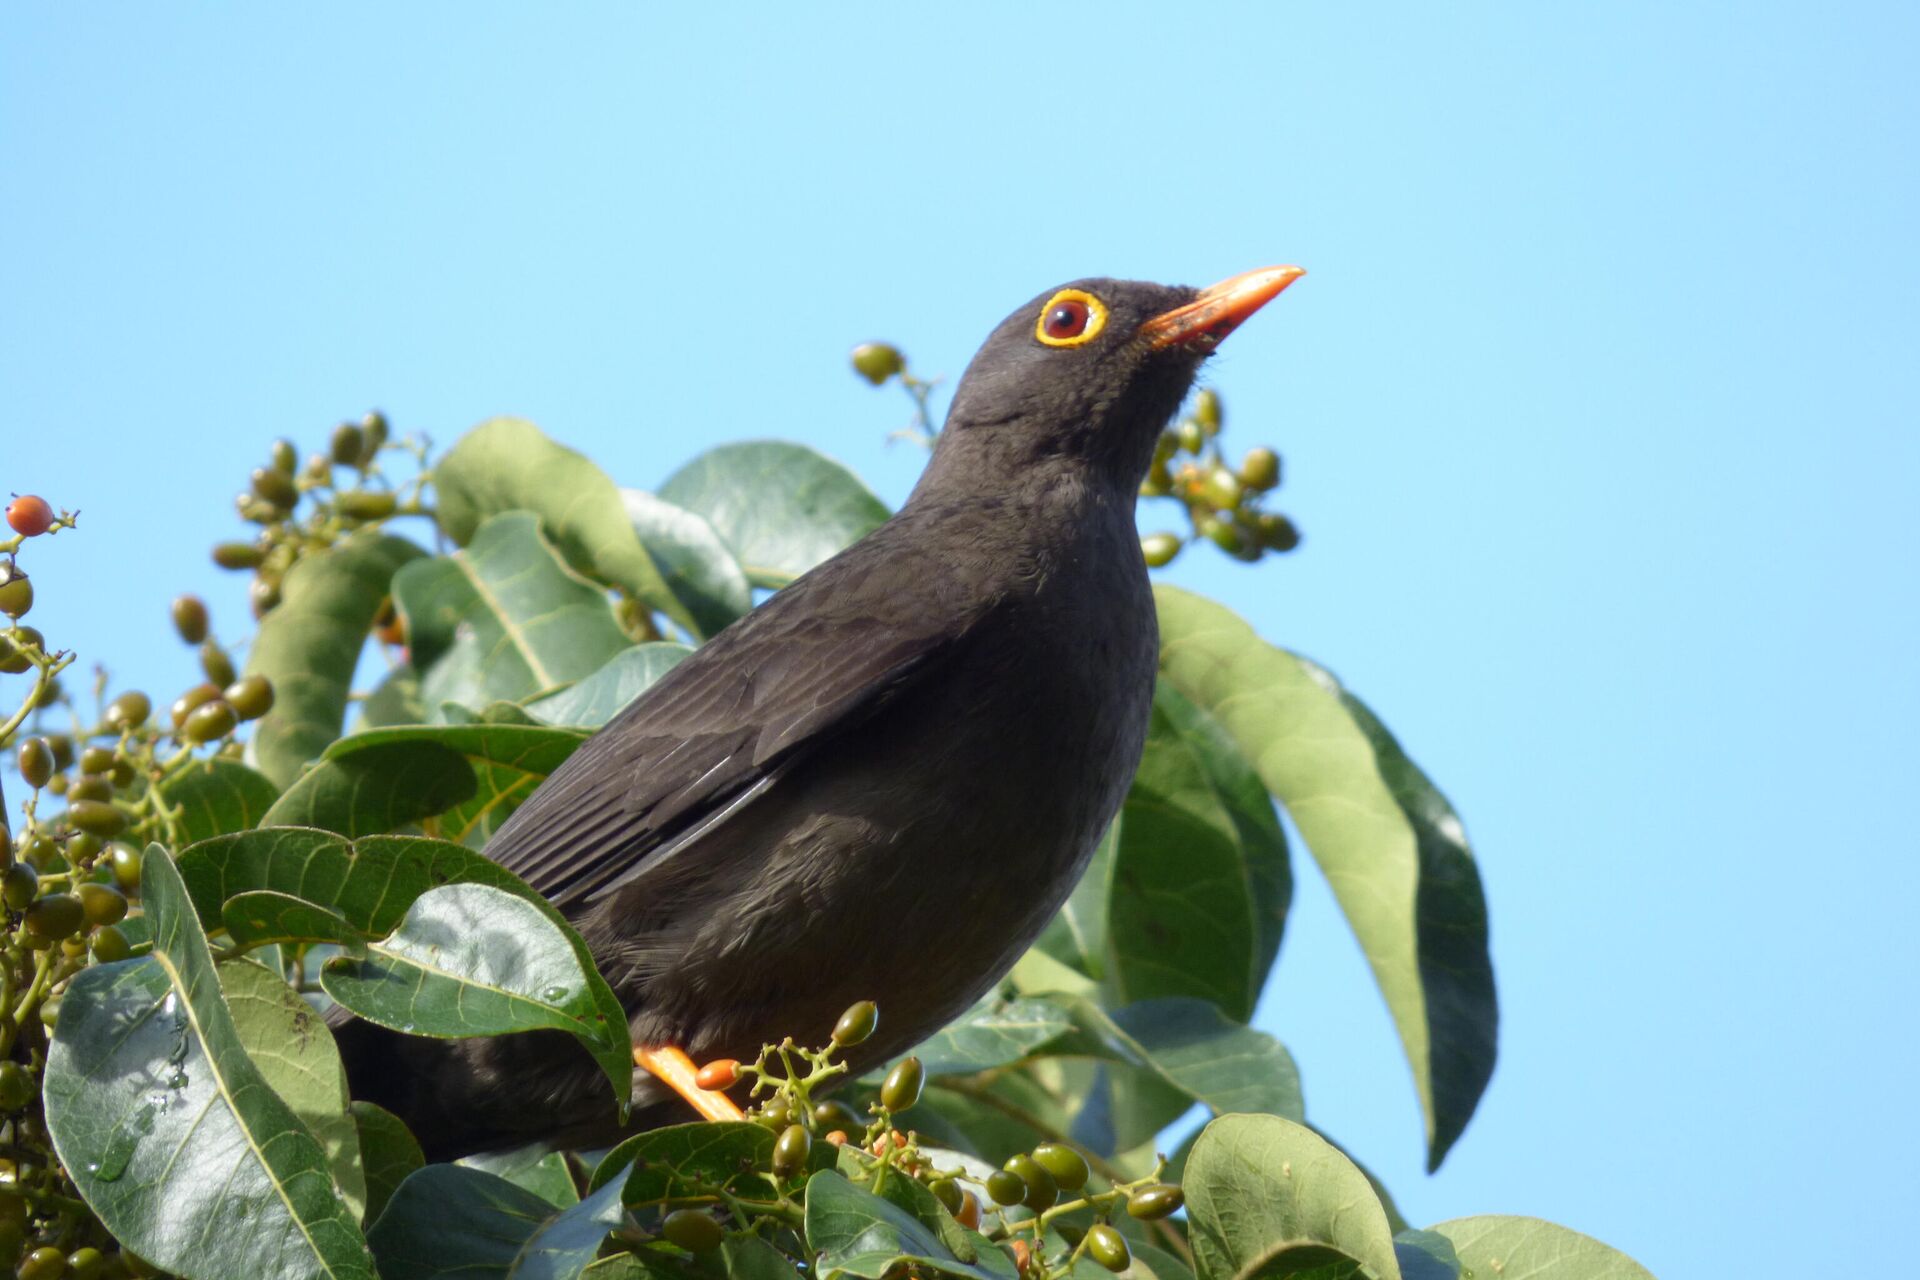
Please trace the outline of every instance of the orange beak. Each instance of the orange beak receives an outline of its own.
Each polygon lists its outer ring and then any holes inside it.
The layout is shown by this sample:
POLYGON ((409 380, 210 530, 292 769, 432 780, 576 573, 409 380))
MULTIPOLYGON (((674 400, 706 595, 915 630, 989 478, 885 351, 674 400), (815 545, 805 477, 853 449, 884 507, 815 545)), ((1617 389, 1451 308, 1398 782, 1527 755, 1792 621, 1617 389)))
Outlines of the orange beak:
POLYGON ((1155 350, 1183 344, 1210 350, 1249 317, 1306 272, 1297 266, 1277 266, 1242 273, 1202 290, 1196 300, 1146 321, 1139 332, 1155 350))

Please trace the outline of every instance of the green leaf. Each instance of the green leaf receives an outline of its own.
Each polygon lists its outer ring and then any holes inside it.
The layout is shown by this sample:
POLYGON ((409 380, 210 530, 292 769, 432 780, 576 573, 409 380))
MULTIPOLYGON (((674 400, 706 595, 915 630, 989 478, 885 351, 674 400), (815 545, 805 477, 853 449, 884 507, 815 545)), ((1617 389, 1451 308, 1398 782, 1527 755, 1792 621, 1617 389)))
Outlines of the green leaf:
POLYGON ((476 722, 462 725, 402 726, 373 730, 343 738, 328 748, 319 765, 308 773, 268 815, 269 824, 280 818, 363 835, 438 816, 438 834, 480 848, 529 794, 587 738, 586 732, 562 728, 476 722))
POLYGON ((846 1274, 876 1280, 903 1263, 952 1276, 983 1280, 1015 1280, 1018 1274, 1010 1259, 995 1246, 982 1247, 973 1261, 961 1261, 935 1231, 899 1205, 855 1186, 837 1171, 827 1170, 814 1174, 806 1185, 805 1226, 807 1241, 818 1254, 816 1273, 823 1280, 846 1274))
POLYGON ((515 509, 536 513, 545 532, 575 571, 606 585, 621 588, 690 630, 698 630, 693 619, 668 587, 636 535, 613 482, 585 457, 550 440, 529 422, 502 418, 483 423, 465 435, 433 469, 441 528, 459 545, 468 544, 487 517, 515 509))
POLYGON ((285 942, 320 942, 333 943, 357 950, 365 939, 348 921, 335 912, 301 898, 271 890, 243 892, 230 898, 221 907, 222 920, 230 937, 237 943, 248 946, 285 942))
POLYGON ((562 1210, 504 1178, 462 1165, 435 1164, 419 1170, 402 1183, 369 1237, 384 1280, 570 1280, 586 1271, 606 1236, 619 1224, 622 1210, 616 1185, 562 1210))
MULTIPOLYGON (((330 1176, 327 1152, 254 1063, 221 989, 211 954, 170 856, 157 844, 144 855, 142 895, 156 945, 149 958, 89 967, 74 978, 65 996, 45 1078, 46 1119, 58 1153, 80 1192, 115 1237, 162 1269, 210 1280, 254 1280, 260 1276, 376 1280, 372 1261, 348 1204, 330 1176)), ((325 1036, 316 1016, 310 1029, 325 1036)))
POLYGON ((1224 1115, 1209 1124, 1193 1148, 1184 1177, 1189 1226, 1199 1280, 1238 1280, 1308 1274, 1353 1274, 1351 1263, 1366 1268, 1374 1280, 1400 1280, 1389 1223, 1363 1173, 1304 1125, 1275 1116, 1224 1115))
POLYGON ((889 514, 884 504, 846 467, 804 446, 783 441, 755 441, 720 446, 696 457, 661 485, 659 497, 704 517, 724 540, 754 586, 779 588, 884 523, 889 514))
POLYGON ((282 602, 264 616, 249 652, 246 672, 268 676, 276 692, 273 709, 259 721, 247 748, 246 760, 282 789, 340 733, 354 670, 373 622, 397 569, 424 553, 408 540, 367 531, 296 564, 282 582, 282 602))
POLYGON ((1653 1280, 1652 1274, 1628 1256, 1581 1233, 1538 1219, 1518 1216, 1484 1215, 1449 1220, 1426 1229, 1451 1241, 1464 1275, 1522 1280, 1528 1277, 1556 1280, 1653 1280))
POLYGON ((718 1185, 733 1194, 751 1197, 770 1196, 774 1190, 757 1170, 768 1167, 776 1137, 759 1124, 736 1122, 698 1122, 644 1131, 620 1143, 598 1163, 589 1181, 590 1194, 616 1182, 624 1187, 625 1202, 631 1206, 658 1204, 680 1197, 701 1197, 711 1194, 705 1187, 718 1185))
POLYGON ((1242 1022, 1250 1018, 1277 947, 1290 890, 1285 841, 1265 787, 1205 714, 1163 680, 1158 687, 1143 758, 1123 807, 1107 876, 1108 1003, 1117 1004, 1163 996, 1189 996, 1209 1001, 1242 1022))
POLYGON ((367 1196, 357 1129, 347 1109, 349 1101, 347 1081, 339 1054, 322 1017, 276 973, 249 959, 218 965, 220 985, 242 1043, 267 1086, 292 1110, 326 1152, 329 1171, 357 1221, 365 1215, 367 1196))
POLYGON ((481 1153, 461 1158, 456 1163, 501 1177, 540 1196, 555 1206, 571 1205, 579 1200, 565 1153, 551 1150, 540 1143, 504 1151, 481 1153))
MULTIPOLYGON (((1165 999, 1143 1002, 1111 1012, 1112 1022, 1148 1060, 1153 1072, 1187 1096, 1220 1114, 1235 1112, 1269 1113, 1300 1122, 1305 1116, 1298 1070, 1288 1050, 1273 1037, 1228 1018, 1212 1006, 1188 999, 1165 999)), ((1163 1122, 1144 1132, 1120 1130, 1118 1137, 1123 1148, 1148 1140, 1163 1122)))
POLYGON ((321 969, 321 985, 329 996, 356 1015, 392 1029, 428 1036, 469 1037, 548 1029, 568 1031, 588 1047, 625 1104, 631 1079, 631 1047, 624 1017, 610 1027, 592 985, 599 980, 590 962, 584 963, 571 930, 522 897, 489 885, 468 883, 434 888, 416 898, 393 933, 367 946, 364 956, 334 955, 321 969))
POLYGON ((929 1076, 970 1074, 1014 1063, 1043 1052, 1075 1035, 1077 1028, 1070 1014, 1055 1001, 1040 999, 1002 999, 991 996, 912 1050, 929 1076))
POLYGON ((1164 677, 1214 717, 1289 811, 1337 896, 1384 993, 1414 1074, 1427 1125, 1429 1168, 1436 1168, 1467 1123, 1491 1073, 1496 1050, 1497 1006, 1486 939, 1486 911, 1478 874, 1457 816, 1372 716, 1319 667, 1264 642, 1243 621, 1219 604, 1164 586, 1157 586, 1164 677))
POLYGON ((627 649, 585 679, 567 689, 529 703, 526 710, 541 721, 553 725, 598 729, 619 713, 626 705, 694 651, 686 646, 670 642, 652 642, 627 649))
POLYGON ((752 608, 751 588, 746 575, 724 541, 704 518, 643 490, 623 489, 620 497, 636 534, 662 572, 668 586, 697 623, 700 637, 710 637, 752 608))
POLYGON ((350 1112, 357 1128, 367 1192, 367 1206, 364 1219, 368 1224, 377 1221, 393 1193, 407 1176, 425 1165, 424 1154, 406 1125, 396 1116, 373 1103, 355 1100, 350 1105, 350 1112))
MULTIPOLYGON (((267 828, 202 842, 184 853, 179 867, 203 926, 222 928, 224 904, 233 896, 256 890, 272 890, 327 906, 367 937, 383 937, 395 929, 419 896, 433 888, 453 884, 481 884, 509 893, 528 903, 567 940, 581 969, 588 974, 588 990, 597 1008, 597 1021, 616 1042, 626 1039, 625 1009, 595 968, 586 945, 558 911, 513 874, 479 853, 448 841, 397 835, 369 836, 350 842, 330 832, 300 828, 267 828)), ((617 1062, 600 1059, 608 1073, 618 1070, 628 1083, 619 1096, 627 1098, 632 1070, 630 1055, 617 1062)))
POLYGON ((407 623, 411 660, 422 671, 421 698, 429 707, 447 699, 478 708, 493 700, 520 700, 586 677, 632 644, 616 622, 604 590, 572 572, 542 535, 536 515, 515 510, 486 519, 462 552, 411 563, 394 576, 394 597, 407 623))
POLYGON ((402 663, 389 670, 363 702, 352 726, 355 732, 397 724, 422 724, 427 722, 427 710, 421 696, 419 675, 410 663, 402 663))
POLYGON ((280 790, 266 776, 237 761, 218 757, 196 761, 166 780, 158 789, 162 799, 181 810, 176 836, 180 846, 257 825, 275 802, 280 790))
POLYGON ((365 743, 356 735, 334 743, 316 766, 306 771, 267 812, 259 825, 266 827, 294 826, 320 828, 351 837, 389 832, 444 812, 474 798, 477 788, 474 770, 463 752, 427 738, 365 743))

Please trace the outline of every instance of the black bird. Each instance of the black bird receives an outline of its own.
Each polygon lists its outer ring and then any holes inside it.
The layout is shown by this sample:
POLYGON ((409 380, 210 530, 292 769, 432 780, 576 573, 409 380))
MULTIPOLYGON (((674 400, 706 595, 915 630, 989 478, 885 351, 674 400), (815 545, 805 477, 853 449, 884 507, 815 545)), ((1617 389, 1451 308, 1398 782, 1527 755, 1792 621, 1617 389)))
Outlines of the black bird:
MULTIPOLYGON (((553 901, 582 931, 656 1073, 718 1057, 752 1058, 766 1041, 824 1042, 839 1012, 858 999, 878 1001, 881 1029, 852 1056, 857 1068, 897 1055, 964 1010, 1011 966, 1069 894, 1125 793, 1142 751, 1157 657, 1156 617, 1134 521, 1135 500, 1160 434, 1218 341, 1303 273, 1283 266, 1246 273, 1204 290, 1093 278, 1039 295, 995 329, 964 374, 926 472, 898 515, 710 640, 595 735, 503 824, 485 851, 553 901)), ((612 1140, 621 1128, 604 1080, 576 1043, 555 1032, 457 1042, 421 1040, 351 1021, 339 1028, 353 1093, 399 1112, 435 1159, 537 1141, 584 1147, 612 1140)), ((667 1122, 680 1107, 659 1079, 636 1074, 634 1126, 667 1122)))

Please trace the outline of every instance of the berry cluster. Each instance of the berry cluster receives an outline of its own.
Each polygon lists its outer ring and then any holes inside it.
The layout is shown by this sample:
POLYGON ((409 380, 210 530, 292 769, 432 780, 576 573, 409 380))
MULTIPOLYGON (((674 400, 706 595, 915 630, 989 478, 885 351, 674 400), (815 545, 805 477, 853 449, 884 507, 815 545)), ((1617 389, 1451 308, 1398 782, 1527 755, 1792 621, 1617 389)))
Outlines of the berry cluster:
POLYGON ((239 516, 260 527, 253 540, 223 542, 212 548, 212 558, 221 568, 254 573, 249 595, 257 619, 278 604, 285 575, 301 558, 326 550, 352 532, 396 516, 429 514, 420 502, 429 443, 423 436, 392 440, 386 416, 374 410, 357 423, 343 423, 333 430, 327 451, 311 453, 302 466, 296 446, 284 438, 272 443, 268 464, 251 470, 248 487, 234 498, 239 516), (417 470, 411 479, 396 489, 384 472, 382 457, 396 453, 412 459, 417 470))

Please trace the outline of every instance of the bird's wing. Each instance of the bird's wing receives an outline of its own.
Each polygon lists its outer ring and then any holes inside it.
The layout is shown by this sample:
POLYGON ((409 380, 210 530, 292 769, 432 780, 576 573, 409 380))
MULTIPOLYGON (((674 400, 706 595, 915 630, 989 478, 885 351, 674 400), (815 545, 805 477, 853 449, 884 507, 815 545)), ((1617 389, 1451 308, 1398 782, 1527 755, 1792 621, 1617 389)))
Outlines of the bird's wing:
POLYGON ((908 545, 889 547, 886 530, 802 578, 679 664, 579 749, 497 832, 485 852, 563 909, 577 907, 687 838, 725 821, 819 744, 868 717, 902 688, 937 671, 992 603, 941 588, 941 575, 908 545))

